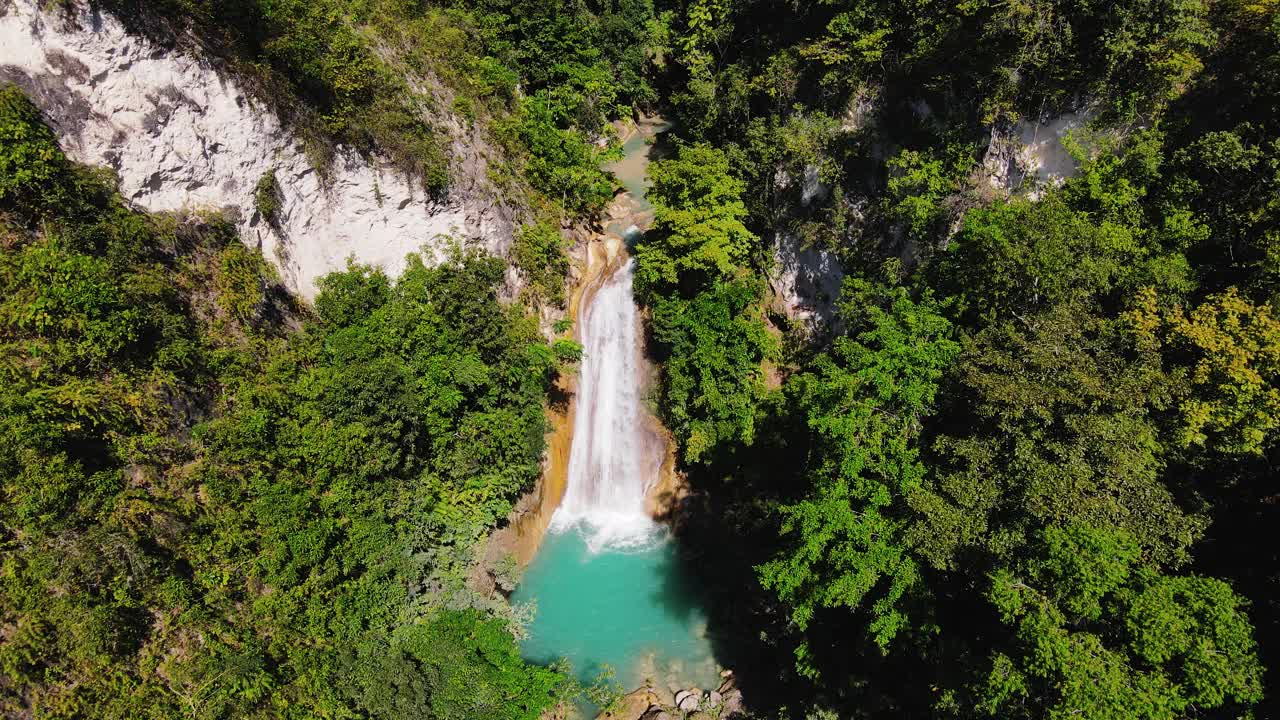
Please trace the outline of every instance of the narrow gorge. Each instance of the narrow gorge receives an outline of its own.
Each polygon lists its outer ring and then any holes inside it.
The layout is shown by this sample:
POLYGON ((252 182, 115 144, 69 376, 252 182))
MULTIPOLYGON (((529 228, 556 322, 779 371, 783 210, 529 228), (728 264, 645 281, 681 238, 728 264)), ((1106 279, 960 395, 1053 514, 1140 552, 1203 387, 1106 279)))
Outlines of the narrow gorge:
POLYGON ((571 415, 564 419, 572 428, 566 468, 550 467, 550 473, 565 472, 565 483, 559 504, 541 511, 550 512, 549 527, 511 600, 537 607, 522 652, 537 663, 566 658, 581 681, 589 685, 604 676, 627 690, 649 686, 669 705, 675 705, 675 694, 690 687, 715 688, 721 680, 692 578, 681 564, 669 528, 654 517, 671 501, 660 496, 676 490, 670 437, 645 402, 655 376, 644 346, 644 329, 632 288, 635 264, 630 249, 652 217, 652 206, 644 200, 645 171, 659 133, 668 127, 655 119, 645 119, 629 133, 622 160, 610 167, 626 190, 614 198, 607 229, 583 247, 583 281, 576 298, 577 336, 583 348, 571 415))

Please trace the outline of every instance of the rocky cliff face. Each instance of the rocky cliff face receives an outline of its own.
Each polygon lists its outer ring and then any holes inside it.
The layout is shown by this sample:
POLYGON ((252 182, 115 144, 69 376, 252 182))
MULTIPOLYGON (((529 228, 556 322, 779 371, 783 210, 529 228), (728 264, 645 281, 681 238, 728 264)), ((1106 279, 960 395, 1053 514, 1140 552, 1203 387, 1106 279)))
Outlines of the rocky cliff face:
POLYGON ((458 122, 445 122, 453 138, 454 182, 447 201, 431 201, 420 185, 394 172, 383 162, 339 147, 324 177, 307 160, 300 137, 285 127, 276 115, 252 99, 243 86, 204 57, 165 48, 127 33, 119 19, 83 6, 47 13, 33 0, 0 0, 0 78, 23 86, 57 132, 67 154, 79 162, 112 167, 119 176, 122 194, 141 208, 154 211, 209 209, 230 212, 247 243, 260 247, 276 263, 287 286, 306 297, 314 297, 318 277, 345 266, 347 258, 381 266, 394 275, 403 269, 406 252, 421 251, 427 261, 441 256, 451 235, 496 254, 506 253, 512 235, 513 213, 500 202, 486 180, 485 144, 458 122), (271 170, 277 175, 281 204, 272 223, 255 211, 253 198, 257 181, 271 170))
MULTIPOLYGON (((973 179, 986 196, 1020 194, 1036 199, 1047 188, 1056 186, 1078 173, 1078 162, 1063 143, 1069 133, 1086 129, 1091 116, 1086 112, 1072 112, 1014 124, 992 126, 989 146, 973 179)), ((833 254, 814 247, 804 247, 799 238, 784 230, 775 233, 772 249, 774 262, 768 276, 773 293, 773 309, 810 328, 830 327, 844 274, 841 264, 833 254)), ((775 179, 780 190, 792 190, 801 209, 826 198, 830 190, 820 182, 817 166, 807 165, 797 182, 780 170, 775 179)), ((876 121, 874 101, 860 95, 852 101, 843 125, 844 131, 857 131, 876 121)), ((912 109, 922 121, 934 114, 928 104, 921 100, 912 103, 912 109)), ((915 262, 918 249, 906 243, 899 253, 909 265, 915 262)), ((882 160, 888 153, 888 148, 878 147, 871 153, 882 160)), ((950 233, 957 232, 961 218, 956 215, 950 233)), ((850 206, 850 211, 857 212, 857 206, 850 206)))
POLYGON ((776 310, 812 329, 830 325, 834 316, 834 304, 839 295, 844 275, 843 268, 834 254, 814 247, 803 247, 799 238, 788 232, 777 232, 773 246, 774 266, 768 276, 773 293, 776 310))
POLYGON ((1024 120, 1011 127, 997 126, 992 127, 990 142, 981 166, 991 187, 1006 192, 1024 191, 1032 197, 1038 196, 1042 188, 1059 184, 1064 180, 1074 176, 1078 168, 1078 162, 1069 152, 1063 142, 1068 133, 1085 128, 1090 118, 1085 113, 1068 113, 1039 120, 1024 120))
MULTIPOLYGON (((844 274, 841 264, 833 253, 812 246, 806 247, 795 233, 784 230, 774 231, 770 245, 773 261, 766 274, 772 293, 772 309, 811 330, 830 323, 834 313, 834 301, 838 297, 844 274)), ((810 162, 794 177, 780 167, 774 177, 777 189, 790 195, 800 208, 791 207, 800 212, 829 198, 830 189, 821 179, 818 166, 810 162)))

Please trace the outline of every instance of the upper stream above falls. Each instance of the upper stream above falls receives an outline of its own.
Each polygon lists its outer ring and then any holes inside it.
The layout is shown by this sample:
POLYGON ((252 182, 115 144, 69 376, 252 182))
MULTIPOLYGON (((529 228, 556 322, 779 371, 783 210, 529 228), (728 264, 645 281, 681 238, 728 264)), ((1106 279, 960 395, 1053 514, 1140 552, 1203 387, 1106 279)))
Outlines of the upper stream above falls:
POLYGON ((647 222, 652 207, 643 199, 644 175, 651 149, 648 139, 663 128, 650 124, 625 142, 624 158, 611 168, 627 191, 616 198, 607 235, 594 241, 609 250, 593 256, 602 264, 595 276, 587 272, 578 313, 578 339, 584 347, 572 420, 572 435, 564 494, 550 522, 550 527, 512 600, 536 603, 536 613, 522 648, 527 658, 541 663, 567 658, 579 679, 590 684, 606 666, 616 672, 616 682, 629 690, 650 681, 660 693, 695 686, 716 687, 719 671, 706 630, 706 617, 682 568, 669 529, 649 516, 647 497, 659 484, 668 458, 667 436, 644 404, 649 365, 644 353, 641 320, 632 292, 633 263, 625 247, 647 222))

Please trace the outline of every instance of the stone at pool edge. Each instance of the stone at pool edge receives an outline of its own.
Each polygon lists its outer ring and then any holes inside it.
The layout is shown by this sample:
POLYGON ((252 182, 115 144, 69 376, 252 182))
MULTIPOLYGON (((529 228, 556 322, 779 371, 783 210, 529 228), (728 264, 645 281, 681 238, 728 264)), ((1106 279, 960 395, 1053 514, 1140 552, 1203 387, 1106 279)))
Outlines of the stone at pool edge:
POLYGON ((720 707, 721 717, 728 718, 745 712, 745 706, 743 700, 741 691, 735 688, 725 693, 720 707))
MULTIPOLYGON (((739 717, 745 710, 740 690, 730 689, 721 698, 721 703, 712 702, 720 692, 709 693, 706 698, 709 704, 710 712, 706 710, 692 710, 678 709, 655 704, 638 716, 634 720, 678 720, 683 717, 687 720, 714 720, 714 714, 718 705, 719 719, 739 717)), ((681 694, 681 699, 700 701, 704 699, 685 690, 681 694)))
POLYGON ((660 700, 649 687, 645 686, 624 696, 617 711, 612 713, 606 712, 601 713, 597 716, 597 720, 636 720, 647 714, 652 707, 658 706, 660 700))

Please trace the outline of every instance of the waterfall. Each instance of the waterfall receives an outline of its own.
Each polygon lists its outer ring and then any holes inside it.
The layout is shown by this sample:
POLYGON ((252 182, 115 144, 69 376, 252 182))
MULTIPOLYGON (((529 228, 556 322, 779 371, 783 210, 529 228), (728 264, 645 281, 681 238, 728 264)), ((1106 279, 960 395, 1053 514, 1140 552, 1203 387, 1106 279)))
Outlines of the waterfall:
POLYGON ((662 442, 642 402, 642 357, 640 326, 632 291, 634 260, 629 260, 604 281, 581 314, 582 363, 565 495, 553 518, 551 529, 581 528, 591 550, 647 545, 659 528, 645 510, 645 493, 659 477, 664 452, 662 442))
MULTIPOLYGON (((667 126, 661 120, 649 119, 626 139, 624 159, 610 168, 629 191, 614 197, 605 231, 591 240, 583 255, 583 279, 576 318, 577 339, 584 345, 571 417, 558 426, 545 498, 556 505, 541 545, 511 600, 517 603, 536 601, 539 607, 521 647, 525 656, 540 662, 559 657, 570 659, 583 686, 590 685, 605 666, 615 668, 624 687, 654 686, 672 693, 690 687, 715 687, 722 681, 696 586, 687 577, 670 532, 648 514, 664 505, 649 493, 668 496, 679 491, 675 479, 664 477, 665 464, 674 460, 665 431, 643 401, 651 367, 644 353, 641 317, 633 297, 634 263, 626 255, 652 217, 653 208, 644 198, 646 165, 652 149, 647 141, 667 126)), ((602 708, 580 707, 582 717, 595 717, 602 708)))

